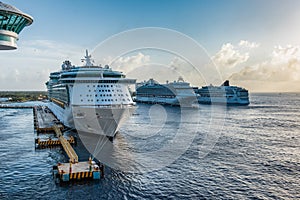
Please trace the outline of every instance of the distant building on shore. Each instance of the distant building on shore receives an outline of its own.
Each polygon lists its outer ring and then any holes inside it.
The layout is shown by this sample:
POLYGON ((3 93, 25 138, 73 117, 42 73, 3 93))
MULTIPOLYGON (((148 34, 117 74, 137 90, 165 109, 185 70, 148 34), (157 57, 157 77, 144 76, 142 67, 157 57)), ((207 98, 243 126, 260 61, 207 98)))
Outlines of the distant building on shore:
POLYGON ((24 13, 18 9, 13 6, 0 2, 0 50, 10 50, 17 49, 17 45, 16 43, 18 39, 18 36, 25 26, 28 26, 32 24, 33 20, 31 16, 24 13))
POLYGON ((0 102, 6 102, 11 100, 13 98, 0 98, 0 102))

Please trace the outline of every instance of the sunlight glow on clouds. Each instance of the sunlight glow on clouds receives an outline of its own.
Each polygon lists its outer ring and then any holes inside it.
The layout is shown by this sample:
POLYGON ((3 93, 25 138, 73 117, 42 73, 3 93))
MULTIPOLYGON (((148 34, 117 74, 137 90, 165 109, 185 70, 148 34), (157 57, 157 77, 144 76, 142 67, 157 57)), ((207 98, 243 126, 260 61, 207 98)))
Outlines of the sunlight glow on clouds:
MULTIPOLYGON (((255 64, 251 66, 247 66, 238 72, 231 75, 229 79, 236 81, 258 81, 263 82, 265 88, 268 88, 268 90, 277 91, 278 82, 282 83, 281 87, 284 88, 284 84, 287 88, 283 91, 295 91, 299 90, 300 76, 300 46, 294 46, 288 45, 285 47, 279 46, 275 46, 272 53, 271 52, 271 57, 267 60, 260 63, 255 64), (271 87, 272 84, 275 87, 271 87)), ((257 87, 263 87, 261 85, 257 87)), ((252 88, 257 89, 259 88, 252 88)))
POLYGON ((249 57, 249 53, 248 52, 242 53, 234 46, 230 43, 225 43, 227 44, 223 44, 220 51, 216 53, 216 55, 212 57, 213 60, 219 68, 232 68, 238 65, 247 61, 249 57))
POLYGON ((232 75, 231 78, 235 80, 253 80, 276 81, 300 81, 300 55, 299 46, 289 46, 285 47, 275 46, 270 59, 261 63, 256 64, 253 66, 248 66, 244 68, 239 72, 232 75))

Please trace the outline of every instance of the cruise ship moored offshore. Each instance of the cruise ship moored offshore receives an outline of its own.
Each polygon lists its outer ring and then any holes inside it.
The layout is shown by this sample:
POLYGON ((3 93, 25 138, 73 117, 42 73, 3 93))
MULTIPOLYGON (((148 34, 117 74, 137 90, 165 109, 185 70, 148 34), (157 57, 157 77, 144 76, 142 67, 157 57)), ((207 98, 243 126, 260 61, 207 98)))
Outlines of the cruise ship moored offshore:
POLYGON ((218 104, 237 105, 247 105, 250 103, 249 100, 248 90, 244 88, 239 87, 235 86, 230 86, 228 80, 227 80, 220 86, 212 86, 214 85, 204 86, 201 89, 195 88, 195 93, 197 94, 199 103, 202 104, 218 104))
POLYGON ((182 77, 179 77, 178 81, 168 82, 168 80, 166 84, 161 84, 156 81, 152 78, 147 81, 142 82, 136 84, 136 102, 148 103, 155 104, 163 104, 179 106, 184 107, 193 107, 197 100, 196 95, 193 90, 189 83, 184 81, 182 77))
POLYGON ((65 126, 76 129, 80 131, 113 137, 118 129, 121 123, 128 118, 135 108, 135 104, 132 99, 129 89, 129 85, 135 84, 136 79, 127 79, 122 72, 114 71, 107 65, 103 67, 94 65, 90 55, 89 55, 87 50, 84 59, 85 65, 76 67, 72 65, 70 61, 63 62, 62 69, 61 71, 53 72, 50 75, 50 80, 46 84, 48 90, 49 108, 65 126))
POLYGON ((136 102, 174 105, 184 107, 197 107, 196 103, 197 104, 215 104, 238 105, 249 105, 249 98, 248 91, 243 88, 235 86, 230 86, 227 79, 221 86, 212 86, 214 85, 204 86, 200 89, 197 87, 191 87, 189 83, 184 81, 180 76, 179 81, 169 82, 165 84, 161 84, 153 79, 136 84, 136 102))

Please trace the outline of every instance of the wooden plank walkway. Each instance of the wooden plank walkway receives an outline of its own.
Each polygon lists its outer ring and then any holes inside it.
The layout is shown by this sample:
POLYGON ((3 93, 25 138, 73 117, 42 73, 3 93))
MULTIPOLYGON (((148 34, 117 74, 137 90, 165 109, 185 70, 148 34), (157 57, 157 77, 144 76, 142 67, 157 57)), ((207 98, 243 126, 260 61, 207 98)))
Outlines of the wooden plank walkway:
POLYGON ((64 138, 62 133, 60 129, 57 125, 53 125, 52 127, 61 143, 70 160, 70 162, 74 163, 78 163, 78 156, 68 141, 64 138))

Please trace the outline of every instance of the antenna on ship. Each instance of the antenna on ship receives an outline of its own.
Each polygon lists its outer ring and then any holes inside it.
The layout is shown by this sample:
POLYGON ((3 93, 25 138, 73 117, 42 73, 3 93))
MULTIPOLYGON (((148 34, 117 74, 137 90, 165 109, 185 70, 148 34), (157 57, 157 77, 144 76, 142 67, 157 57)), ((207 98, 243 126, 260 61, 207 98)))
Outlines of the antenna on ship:
POLYGON ((85 66, 93 66, 93 62, 95 62, 91 59, 91 55, 88 54, 88 50, 86 50, 86 54, 84 58, 85 59, 80 60, 83 62, 85 61, 85 66))

